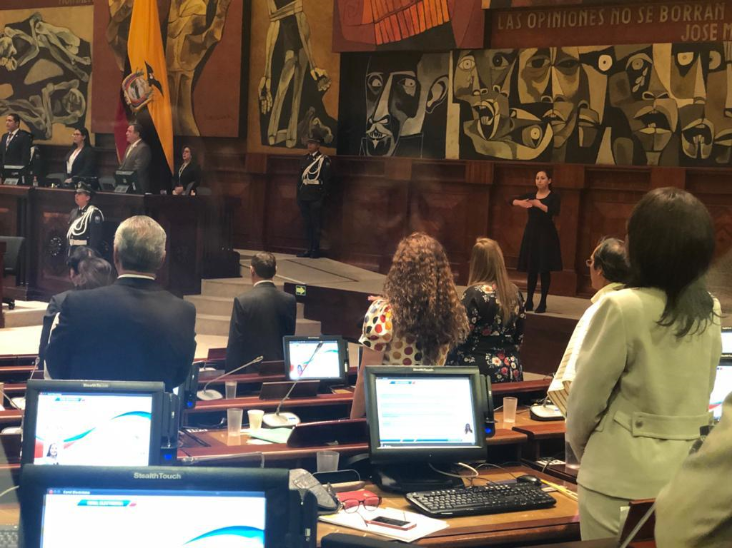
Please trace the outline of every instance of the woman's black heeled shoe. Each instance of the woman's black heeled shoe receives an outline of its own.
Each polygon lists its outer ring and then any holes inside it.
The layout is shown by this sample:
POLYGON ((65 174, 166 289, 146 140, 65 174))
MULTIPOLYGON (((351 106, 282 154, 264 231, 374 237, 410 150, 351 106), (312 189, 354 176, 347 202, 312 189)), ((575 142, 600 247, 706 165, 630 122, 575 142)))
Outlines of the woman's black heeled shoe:
POLYGON ((545 313, 547 309, 545 303, 540 303, 538 307, 536 308, 535 313, 545 313))
POLYGON ((524 309, 525 307, 525 311, 532 311, 534 310, 534 306, 532 301, 527 301, 525 304, 524 309))

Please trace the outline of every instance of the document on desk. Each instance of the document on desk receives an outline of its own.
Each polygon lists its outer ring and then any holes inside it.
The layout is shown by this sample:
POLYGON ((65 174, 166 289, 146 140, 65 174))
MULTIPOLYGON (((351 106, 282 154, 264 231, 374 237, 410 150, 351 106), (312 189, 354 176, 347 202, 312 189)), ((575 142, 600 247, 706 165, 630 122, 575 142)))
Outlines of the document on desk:
POLYGON ((380 508, 372 512, 360 509, 358 513, 346 513, 342 511, 334 514, 320 516, 319 520, 323 522, 354 529, 406 542, 413 542, 448 527, 447 522, 435 519, 415 513, 402 511, 390 508, 380 508), (380 516, 411 522, 417 525, 413 528, 405 530, 381 526, 373 523, 367 524, 365 520, 371 520, 380 516))

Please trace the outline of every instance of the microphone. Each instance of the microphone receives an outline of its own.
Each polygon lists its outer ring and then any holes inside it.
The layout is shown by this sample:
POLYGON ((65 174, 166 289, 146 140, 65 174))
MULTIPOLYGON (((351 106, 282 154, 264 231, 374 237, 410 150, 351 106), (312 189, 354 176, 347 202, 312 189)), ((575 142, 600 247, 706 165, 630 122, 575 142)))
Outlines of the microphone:
POLYGON ((197 391, 197 396, 199 400, 208 401, 222 399, 224 398, 217 390, 208 390, 208 386, 213 382, 220 380, 228 376, 259 362, 263 361, 263 356, 261 355, 256 358, 230 371, 216 377, 208 381, 204 386, 203 390, 197 391))
POLYGON ((299 381, 299 379, 292 383, 292 385, 286 394, 279 403, 276 409, 275 413, 271 413, 265 414, 262 418, 263 424, 271 428, 286 427, 295 426, 300 423, 300 418, 293 413, 286 412, 282 413, 280 411, 283 404, 289 397, 292 392, 299 381))
POLYGON ((265 426, 272 428, 295 426, 300 423, 300 418, 293 413, 286 412, 282 413, 280 411, 283 404, 289 397, 297 384, 302 379, 302 375, 325 343, 320 341, 308 359, 304 361, 298 370, 298 377, 294 382, 286 394, 279 403, 274 414, 270 413, 264 415, 262 421, 265 426))

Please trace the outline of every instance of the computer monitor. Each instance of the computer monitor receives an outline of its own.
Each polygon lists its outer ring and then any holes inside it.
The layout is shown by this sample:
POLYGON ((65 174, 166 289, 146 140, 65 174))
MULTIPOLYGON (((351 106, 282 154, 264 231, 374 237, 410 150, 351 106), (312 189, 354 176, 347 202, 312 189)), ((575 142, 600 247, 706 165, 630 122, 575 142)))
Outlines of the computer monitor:
POLYGON ((73 467, 42 467, 29 465, 22 471, 21 516, 22 534, 25 548, 46 548, 72 545, 76 548, 89 548, 103 546, 184 546, 188 547, 239 546, 262 548, 315 547, 317 502, 309 492, 302 500, 298 491, 289 491, 287 470, 189 467, 105 468, 73 467))
POLYGON ((285 373, 288 379, 293 381, 302 380, 317 380, 327 384, 345 384, 347 380, 348 365, 346 343, 340 336, 285 336, 283 340, 285 373))
POLYGON ((715 383, 710 398, 709 409, 713 414, 715 421, 719 421, 722 415, 723 403, 726 398, 732 391, 732 363, 725 364, 721 362, 717 369, 715 383))
POLYGON ((24 185, 24 177, 27 170, 26 166, 20 165, 13 165, 5 164, 2 170, 3 180, 3 184, 8 185, 24 185))
POLYGON ((722 327, 722 357, 723 361, 727 361, 732 362, 732 327, 722 327))
POLYGON ((365 367, 365 393, 370 442, 371 463, 382 467, 382 477, 377 477, 377 482, 386 489, 397 491, 421 490, 437 481, 437 476, 428 472, 434 463, 453 463, 461 461, 482 461, 486 459, 485 422, 488 413, 486 383, 476 367, 365 367))
POLYGON ((161 425, 165 420, 163 408, 164 384, 156 382, 28 380, 26 394, 26 404, 23 427, 22 464, 50 464, 100 466, 144 466, 159 464, 162 442, 161 425))
POLYGON ((136 171, 121 170, 117 170, 114 175, 115 181, 115 186, 114 193, 139 193, 139 189, 138 176, 136 171))

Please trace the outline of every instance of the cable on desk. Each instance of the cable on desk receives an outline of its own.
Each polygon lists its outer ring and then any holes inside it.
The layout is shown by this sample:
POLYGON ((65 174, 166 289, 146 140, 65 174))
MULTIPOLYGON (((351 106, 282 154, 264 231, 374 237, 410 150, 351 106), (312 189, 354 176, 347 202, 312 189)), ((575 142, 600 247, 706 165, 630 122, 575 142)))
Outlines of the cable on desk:
POLYGON ((18 489, 19 487, 20 486, 16 486, 9 488, 4 491, 0 493, 0 499, 6 495, 7 494, 18 489))
POLYGON ((473 472, 473 475, 469 476, 465 476, 461 474, 457 473, 446 472, 442 470, 437 469, 432 463, 428 463, 429 467, 434 471, 440 474, 445 476, 457 478, 463 480, 468 479, 471 488, 475 478, 479 476, 478 470, 469 465, 459 462, 455 465, 461 466, 473 472))

